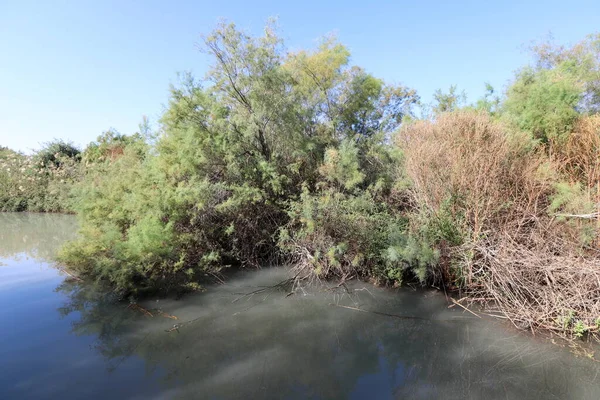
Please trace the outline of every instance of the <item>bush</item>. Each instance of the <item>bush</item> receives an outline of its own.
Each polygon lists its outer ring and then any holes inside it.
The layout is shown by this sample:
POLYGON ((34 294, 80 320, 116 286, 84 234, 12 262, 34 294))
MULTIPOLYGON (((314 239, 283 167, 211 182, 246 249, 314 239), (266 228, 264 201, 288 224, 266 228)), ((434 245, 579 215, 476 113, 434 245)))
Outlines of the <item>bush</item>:
POLYGON ((5 149, 0 151, 0 211, 68 212, 72 210, 71 197, 70 191, 73 183, 78 180, 81 173, 79 151, 72 146, 61 141, 56 141, 45 145, 40 151, 32 155, 26 155, 5 149))
MULTIPOLYGON (((552 191, 552 177, 545 176, 542 172, 549 161, 535 146, 526 135, 512 132, 486 114, 473 111, 463 111, 447 114, 442 114, 434 121, 421 121, 410 124, 400 131, 396 138, 397 145, 402 149, 405 158, 404 169, 411 183, 410 194, 416 208, 411 217, 411 232, 420 240, 437 247, 443 257, 450 257, 449 251, 454 252, 463 244, 477 241, 506 232, 517 235, 530 223, 530 219, 546 207, 547 197, 552 191)), ((457 264, 448 260, 448 268, 452 264, 458 270, 428 271, 431 278, 450 277, 452 285, 462 278, 467 285, 473 281, 473 271, 468 263, 457 264)), ((464 255, 452 254, 453 259, 469 259, 464 255)))
POLYGON ((316 278, 321 279, 335 277, 346 279, 352 277, 371 277, 384 281, 402 281, 404 267, 403 260, 387 256, 387 250, 390 245, 390 235, 394 232, 402 231, 402 219, 393 215, 385 204, 377 203, 369 192, 353 195, 345 194, 334 189, 327 189, 317 194, 310 194, 306 189, 299 201, 290 204, 290 222, 283 231, 280 240, 280 246, 294 259, 298 277, 303 278, 316 278))
POLYGON ((177 244, 174 240, 173 224, 163 219, 159 209, 163 201, 161 177, 153 163, 153 159, 147 155, 147 146, 141 139, 129 145, 120 157, 91 164, 86 169, 86 173, 80 182, 75 185, 74 190, 76 196, 75 209, 82 223, 79 238, 75 241, 68 243, 60 252, 59 259, 81 274, 97 277, 126 292, 134 289, 142 292, 159 282, 166 287, 172 286, 172 268, 176 268, 174 275, 185 273, 174 250, 177 244))
POLYGON ((585 115, 578 118, 572 130, 562 145, 555 147, 555 156, 559 162, 560 171, 566 176, 573 180, 582 183, 586 189, 593 192, 600 179, 600 115, 585 115))
MULTIPOLYGON (((123 294, 155 289, 184 289, 197 286, 200 279, 231 265, 255 267, 281 260, 289 255, 278 246, 280 231, 310 199, 327 195, 321 190, 343 190, 348 199, 337 199, 341 211, 335 216, 347 221, 348 229, 356 222, 361 227, 359 212, 371 212, 378 223, 383 221, 379 207, 366 211, 367 201, 359 192, 373 186, 373 199, 383 197, 385 188, 392 180, 385 160, 392 156, 382 151, 385 135, 397 127, 416 97, 413 91, 400 86, 390 86, 349 64, 349 52, 333 38, 325 39, 316 51, 286 52, 271 25, 267 27, 264 36, 256 38, 237 30, 233 24, 223 24, 205 38, 205 50, 213 56, 214 63, 202 84, 186 74, 180 86, 172 89, 170 103, 161 120, 157 142, 140 151, 138 146, 113 132, 108 132, 84 152, 84 160, 92 166, 76 191, 76 206, 82 222, 81 239, 66 246, 61 259, 86 274, 106 281, 123 294), (309 191, 302 195, 302 186, 309 191)), ((368 238, 364 235, 356 246, 359 253, 368 238)), ((375 250, 367 249, 364 258, 374 258, 375 250)), ((322 208, 317 219, 330 212, 322 208)))
POLYGON ((561 143, 569 133, 578 117, 577 108, 583 98, 584 90, 583 84, 573 76, 568 65, 560 65, 557 69, 536 71, 529 69, 524 69, 518 76, 516 81, 510 88, 503 106, 508 118, 516 124, 520 129, 531 133, 533 137, 547 143, 561 143))

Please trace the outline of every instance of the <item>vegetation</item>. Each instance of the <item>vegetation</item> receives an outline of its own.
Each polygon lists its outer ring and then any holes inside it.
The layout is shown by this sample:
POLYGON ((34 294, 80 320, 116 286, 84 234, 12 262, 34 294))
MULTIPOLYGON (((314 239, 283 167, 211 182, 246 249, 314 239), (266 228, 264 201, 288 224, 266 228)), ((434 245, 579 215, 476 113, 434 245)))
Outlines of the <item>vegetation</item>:
POLYGON ((214 61, 203 81, 187 75, 171 91, 170 101, 156 132, 124 136, 110 130, 80 153, 62 143, 53 143, 32 157, 2 150, 1 205, 6 210, 76 211, 81 221, 80 237, 63 248, 60 259, 83 275, 105 281, 122 294, 138 295, 151 290, 196 290, 204 277, 221 273, 228 266, 254 267, 276 263, 293 263, 297 279, 365 278, 384 285, 412 281, 460 291, 499 310, 519 327, 548 329, 578 338, 597 334, 600 315, 600 255, 598 251, 600 187, 600 36, 591 36, 570 48, 547 43, 533 47, 534 63, 519 70, 505 93, 500 95, 487 83, 485 96, 472 105, 456 87, 435 93, 433 104, 423 106, 415 91, 400 85, 390 85, 351 64, 349 51, 333 37, 324 38, 316 50, 287 52, 272 23, 261 37, 251 37, 231 24, 222 24, 204 39, 204 50, 214 61))
MULTIPOLYGON (((270 25, 260 39, 248 36, 231 25, 222 25, 205 39, 205 50, 213 56, 214 64, 202 83, 186 75, 180 86, 172 89, 170 104, 161 121, 159 138, 153 147, 143 141, 125 146, 119 157, 94 163, 77 186, 75 208, 82 220, 81 239, 68 245, 62 253, 63 261, 84 273, 103 278, 124 292, 138 292, 146 290, 196 288, 198 280, 229 265, 254 266, 286 260, 292 256, 320 251, 319 262, 364 265, 361 274, 367 275, 383 256, 386 233, 380 222, 391 222, 397 213, 389 207, 374 205, 372 201, 387 200, 393 184, 392 149, 384 144, 418 100, 414 91, 401 86, 388 85, 349 63, 349 51, 333 38, 326 38, 315 51, 287 52, 270 25), (322 242, 299 253, 292 243, 307 243, 315 235, 321 236, 322 242), (369 232, 362 230, 367 224, 383 239, 378 243, 370 243, 369 232), (323 219, 331 220, 333 231, 321 225, 323 219), (351 232, 365 235, 356 241, 351 232), (339 231, 341 222, 351 231, 339 231), (315 205, 315 216, 307 215, 315 205)), ((303 270, 305 276, 313 272, 320 277, 331 276, 335 271, 303 270)), ((353 271, 342 264, 338 271, 353 271)))
POLYGON ((70 144, 62 141, 54 141, 45 145, 42 149, 33 155, 25 155, 0 146, 0 211, 70 212, 71 208, 70 190, 74 182, 78 180, 80 171, 79 165, 80 157, 80 151, 70 144))

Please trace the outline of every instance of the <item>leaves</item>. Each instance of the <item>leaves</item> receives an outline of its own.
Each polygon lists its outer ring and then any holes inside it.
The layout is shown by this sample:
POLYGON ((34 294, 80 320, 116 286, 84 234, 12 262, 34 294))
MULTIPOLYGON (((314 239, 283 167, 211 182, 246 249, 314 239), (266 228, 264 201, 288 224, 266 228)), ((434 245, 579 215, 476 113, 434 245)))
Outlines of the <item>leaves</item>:
MULTIPOLYGON (((172 88, 169 105, 160 121, 157 144, 149 144, 139 135, 128 137, 109 130, 83 152, 90 169, 77 189, 77 208, 83 224, 81 239, 64 248, 63 261, 82 267, 83 272, 104 279, 123 292, 190 287, 191 283, 228 265, 256 266, 288 255, 278 245, 280 233, 289 223, 290 213, 300 198, 319 197, 326 186, 348 193, 350 204, 357 202, 368 207, 358 191, 373 185, 379 195, 389 181, 388 168, 382 164, 388 153, 381 145, 407 114, 417 97, 413 91, 402 86, 388 86, 358 67, 349 65, 350 52, 333 37, 325 38, 316 50, 288 53, 272 22, 260 37, 249 36, 233 24, 222 23, 205 38, 203 50, 214 61, 204 80, 199 81, 184 73, 179 85, 172 88)), ((324 250, 332 262, 350 250, 339 242, 334 251, 324 250)), ((352 263, 357 264, 367 255, 354 254, 352 263)))

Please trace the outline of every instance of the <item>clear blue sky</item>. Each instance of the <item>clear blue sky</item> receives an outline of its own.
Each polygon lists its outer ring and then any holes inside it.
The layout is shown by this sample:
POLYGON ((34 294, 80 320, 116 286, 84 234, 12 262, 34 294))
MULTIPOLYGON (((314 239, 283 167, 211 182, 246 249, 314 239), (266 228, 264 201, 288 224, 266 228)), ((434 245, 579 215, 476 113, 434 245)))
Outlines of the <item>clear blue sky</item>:
POLYGON ((354 63, 391 82, 401 82, 416 89, 425 101, 429 101, 435 89, 455 84, 468 93, 470 100, 481 96, 485 80, 502 89, 515 70, 529 60, 523 46, 552 32, 558 42, 572 43, 600 29, 600 1, 515 1, 440 1, 255 1, 228 0, 214 1, 88 1, 0 0, 0 144, 27 152, 54 138, 62 138, 84 146, 103 131, 112 127, 123 133, 134 133, 144 114, 156 122, 167 100, 169 84, 176 82, 176 71, 191 71, 201 77, 206 70, 207 59, 195 49, 201 33, 209 33, 221 16, 254 33, 260 33, 268 16, 277 16, 289 49, 312 47, 321 35, 333 32, 351 49, 354 63))

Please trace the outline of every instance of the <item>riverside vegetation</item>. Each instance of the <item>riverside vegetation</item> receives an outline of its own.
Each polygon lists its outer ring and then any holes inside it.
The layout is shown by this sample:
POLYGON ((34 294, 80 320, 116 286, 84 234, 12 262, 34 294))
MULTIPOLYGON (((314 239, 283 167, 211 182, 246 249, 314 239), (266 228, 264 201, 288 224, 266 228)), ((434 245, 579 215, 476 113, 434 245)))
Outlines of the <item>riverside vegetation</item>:
POLYGON ((31 157, 3 148, 0 152, 0 208, 7 211, 73 211, 80 217, 80 236, 61 249, 60 260, 83 276, 103 281, 124 295, 138 296, 150 291, 197 290, 203 278, 220 275, 228 266, 251 267, 284 262, 294 265, 296 279, 361 278, 389 286, 410 282, 461 292, 461 296, 499 310, 517 326, 554 331, 568 337, 598 337, 600 328, 600 260, 598 204, 600 199, 600 35, 592 35, 570 48, 545 42, 532 48, 533 63, 519 70, 505 92, 498 96, 490 86, 485 97, 470 105, 454 86, 447 92, 437 91, 433 105, 424 108, 416 92, 408 87, 388 84, 350 63, 350 51, 333 37, 326 37, 315 50, 288 52, 271 23, 260 38, 248 35, 231 24, 222 24, 204 39, 203 49, 214 61, 203 81, 184 74, 181 84, 171 89, 170 101, 155 133, 145 129, 131 136, 108 132, 81 152, 65 142, 53 142, 31 157))

